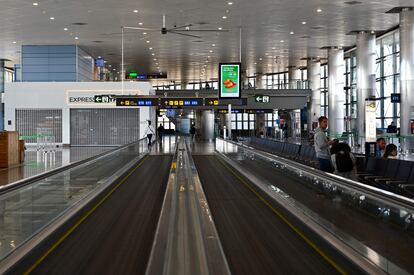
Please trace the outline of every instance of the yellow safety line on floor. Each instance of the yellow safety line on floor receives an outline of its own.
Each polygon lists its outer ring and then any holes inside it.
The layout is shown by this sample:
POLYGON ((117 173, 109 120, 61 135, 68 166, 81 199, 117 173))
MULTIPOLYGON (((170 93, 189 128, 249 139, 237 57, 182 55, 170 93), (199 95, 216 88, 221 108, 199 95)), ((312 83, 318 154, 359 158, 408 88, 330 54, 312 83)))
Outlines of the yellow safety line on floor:
POLYGON ((347 274, 347 272, 340 267, 337 263, 326 254, 313 242, 307 237, 305 235, 300 229, 295 226, 281 213, 277 210, 262 196, 248 183, 246 182, 244 178, 234 171, 234 169, 218 157, 219 162, 238 179, 250 190, 267 206, 286 224, 295 232, 310 246, 331 265, 341 274, 347 274))
POLYGON ((124 183, 144 162, 148 158, 148 154, 118 183, 115 187, 98 202, 95 206, 82 216, 82 218, 75 224, 59 239, 33 264, 30 268, 23 273, 25 275, 29 274, 39 266, 57 247, 77 228, 94 212, 124 183))

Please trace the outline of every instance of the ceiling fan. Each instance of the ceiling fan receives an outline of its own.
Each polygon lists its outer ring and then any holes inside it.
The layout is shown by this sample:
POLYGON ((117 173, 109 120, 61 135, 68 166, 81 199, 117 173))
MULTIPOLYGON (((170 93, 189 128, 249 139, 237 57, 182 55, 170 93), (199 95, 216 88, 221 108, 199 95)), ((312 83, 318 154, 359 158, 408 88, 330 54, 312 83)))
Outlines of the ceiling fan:
MULTIPOLYGON (((175 26, 171 28, 167 28, 166 25, 166 17, 167 16, 163 15, 163 22, 161 30, 160 29, 148 28, 125 26, 121 27, 124 29, 139 30, 147 31, 150 32, 161 31, 161 34, 165 35, 165 34, 169 33, 196 38, 201 38, 200 36, 192 34, 189 34, 189 32, 193 32, 191 33, 198 32, 228 32, 228 30, 216 29, 191 29, 189 28, 193 26, 192 24, 188 24, 181 26, 175 26)), ((145 39, 149 37, 150 36, 147 36, 140 39, 145 39)))

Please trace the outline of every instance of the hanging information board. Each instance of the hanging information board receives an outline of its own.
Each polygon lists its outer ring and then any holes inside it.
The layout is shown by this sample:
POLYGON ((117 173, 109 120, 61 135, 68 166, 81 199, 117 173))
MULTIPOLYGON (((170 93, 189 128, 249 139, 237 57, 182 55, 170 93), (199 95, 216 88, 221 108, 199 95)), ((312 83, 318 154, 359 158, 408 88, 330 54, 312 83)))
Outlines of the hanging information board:
POLYGON ((241 98, 241 63, 219 63, 219 98, 241 98))

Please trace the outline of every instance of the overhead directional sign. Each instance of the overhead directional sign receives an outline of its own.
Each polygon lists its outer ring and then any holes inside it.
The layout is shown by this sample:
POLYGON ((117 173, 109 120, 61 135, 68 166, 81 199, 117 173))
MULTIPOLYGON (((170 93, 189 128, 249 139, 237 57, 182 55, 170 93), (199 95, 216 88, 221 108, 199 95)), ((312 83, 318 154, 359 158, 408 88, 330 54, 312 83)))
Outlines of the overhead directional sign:
POLYGON ((112 103, 116 101, 116 95, 95 95, 94 98, 94 102, 97 103, 112 103))
POLYGON ((160 98, 160 105, 164 107, 190 107, 203 106, 203 98, 160 98))
POLYGON ((270 101, 270 97, 265 95, 255 95, 255 102, 262 103, 269 103, 270 101))
POLYGON ((209 98, 205 98, 205 106, 226 106, 229 104, 231 104, 235 106, 243 106, 247 105, 247 98, 233 99, 231 103, 227 102, 231 99, 227 99, 209 98))
POLYGON ((120 98, 116 98, 116 106, 129 107, 145 107, 158 106, 158 98, 127 98, 124 97, 120 98))

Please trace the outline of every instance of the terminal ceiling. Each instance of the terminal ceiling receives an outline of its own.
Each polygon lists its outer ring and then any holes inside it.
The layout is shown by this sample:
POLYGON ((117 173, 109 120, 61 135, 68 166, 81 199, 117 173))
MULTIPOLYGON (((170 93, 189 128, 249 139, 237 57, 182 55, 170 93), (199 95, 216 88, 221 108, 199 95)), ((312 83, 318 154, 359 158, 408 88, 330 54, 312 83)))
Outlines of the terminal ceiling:
POLYGON ((207 80, 217 77, 217 63, 239 61, 239 44, 241 27, 242 54, 241 59, 249 74, 283 71, 289 66, 306 65, 302 58, 311 57, 327 58, 327 51, 320 48, 327 46, 342 46, 347 47, 355 45, 355 35, 348 35, 349 32, 357 30, 387 30, 397 26, 399 21, 398 14, 386 14, 385 12, 397 6, 413 6, 412 0, 368 0, 350 1, 332 0, 328 1, 316 0, 208 0, 144 0, 138 1, 124 0, 0 0, 0 57, 11 60, 8 65, 20 63, 20 45, 39 44, 78 44, 88 50, 93 57, 102 56, 115 72, 120 71, 121 55, 121 26, 162 29, 162 15, 166 15, 166 28, 170 27, 191 24, 190 30, 223 28, 229 32, 190 32, 202 38, 195 38, 171 34, 162 35, 160 31, 155 32, 132 30, 125 30, 125 56, 126 70, 135 70, 139 73, 167 72, 170 79, 207 80))

